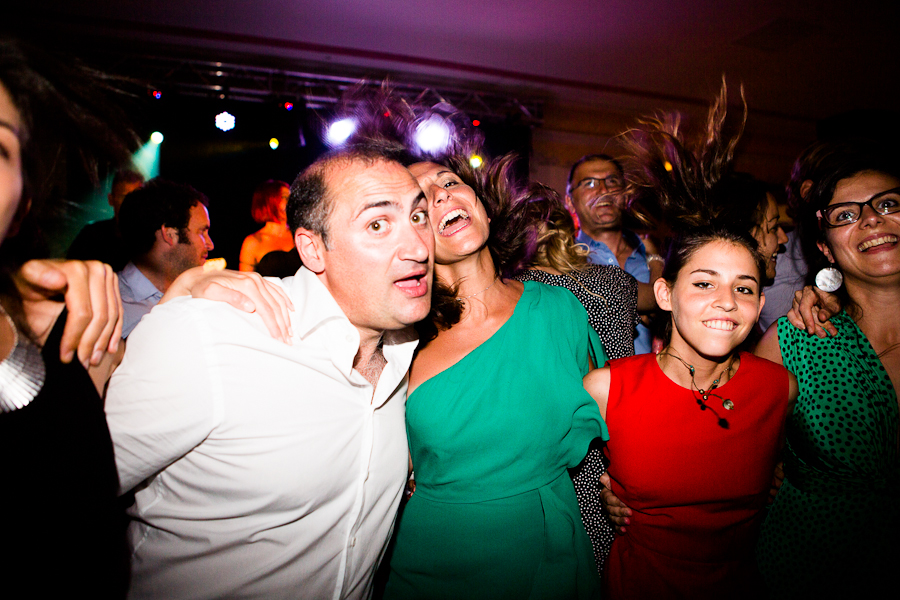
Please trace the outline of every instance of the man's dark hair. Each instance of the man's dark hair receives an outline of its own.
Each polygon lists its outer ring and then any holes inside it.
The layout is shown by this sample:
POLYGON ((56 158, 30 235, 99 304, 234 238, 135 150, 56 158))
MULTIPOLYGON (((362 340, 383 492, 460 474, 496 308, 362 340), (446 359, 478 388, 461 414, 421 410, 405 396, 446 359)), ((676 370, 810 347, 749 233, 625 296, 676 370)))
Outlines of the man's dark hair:
POLYGON ((609 155, 600 153, 596 153, 583 156, 574 163, 571 168, 567 180, 567 193, 570 191, 575 171, 581 165, 588 162, 601 161, 605 161, 613 164, 617 169, 620 175, 624 173, 623 168, 619 160, 609 155))
POLYGON ((368 143, 354 145, 328 153, 317 160, 298 175, 291 186, 291 192, 286 208, 288 226, 293 234, 299 227, 319 235, 328 249, 327 220, 333 204, 325 182, 325 175, 328 170, 347 166, 354 163, 370 166, 380 162, 400 162, 402 147, 386 143, 380 144, 369 141, 368 143))
POLYGON ((189 185, 176 183, 155 177, 140 189, 132 192, 126 196, 119 213, 119 225, 122 237, 126 244, 130 259, 143 255, 151 250, 155 241, 155 232, 162 226, 173 227, 178 230, 180 243, 187 243, 187 230, 190 219, 191 208, 199 204, 208 207, 209 202, 206 196, 189 185))

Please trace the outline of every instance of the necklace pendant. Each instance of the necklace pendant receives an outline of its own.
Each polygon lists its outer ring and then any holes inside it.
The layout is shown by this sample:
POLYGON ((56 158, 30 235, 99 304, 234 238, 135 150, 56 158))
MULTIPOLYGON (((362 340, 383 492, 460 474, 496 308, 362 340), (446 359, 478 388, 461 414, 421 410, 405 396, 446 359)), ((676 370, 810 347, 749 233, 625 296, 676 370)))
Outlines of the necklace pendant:
POLYGON ((733 410, 735 405, 734 405, 733 401, 729 399, 725 399, 724 401, 723 399, 723 407, 727 410, 733 410))

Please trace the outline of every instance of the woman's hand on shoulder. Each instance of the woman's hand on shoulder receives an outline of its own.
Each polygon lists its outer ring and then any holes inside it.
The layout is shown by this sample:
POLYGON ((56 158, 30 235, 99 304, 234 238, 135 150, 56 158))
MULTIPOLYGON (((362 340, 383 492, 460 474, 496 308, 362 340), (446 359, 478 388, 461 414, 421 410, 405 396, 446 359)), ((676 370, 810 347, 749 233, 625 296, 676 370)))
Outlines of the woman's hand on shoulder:
POLYGON ((825 292, 814 286, 805 286, 803 289, 795 292, 791 310, 787 313, 787 317, 791 324, 800 329, 805 329, 810 335, 814 334, 821 338, 837 335, 837 328, 828 320, 842 309, 840 300, 833 294, 825 292))
POLYGON ((240 272, 231 270, 204 271, 203 267, 195 267, 184 272, 175 280, 161 300, 160 305, 178 296, 189 296, 223 302, 245 312, 259 314, 273 338, 291 344, 292 332, 290 322, 290 312, 295 310, 290 299, 281 287, 264 279, 257 273, 240 272))
POLYGON ((96 261, 31 260, 25 263, 15 275, 16 285, 22 297, 25 316, 31 328, 43 343, 64 306, 69 310, 60 348, 60 359, 66 364, 77 355, 79 361, 86 367, 99 365, 107 352, 115 354, 121 342, 122 308, 117 276, 109 265, 96 261), (56 300, 63 295, 63 302, 56 300))

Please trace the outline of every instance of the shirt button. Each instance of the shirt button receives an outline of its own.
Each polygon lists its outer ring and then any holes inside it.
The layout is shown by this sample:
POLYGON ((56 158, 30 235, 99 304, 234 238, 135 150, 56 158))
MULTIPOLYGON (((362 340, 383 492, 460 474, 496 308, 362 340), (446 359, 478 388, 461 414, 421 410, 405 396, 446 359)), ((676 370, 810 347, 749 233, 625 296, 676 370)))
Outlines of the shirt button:
POLYGON ((614 259, 610 258, 608 260, 609 265, 610 263, 611 265, 614 261, 614 259))

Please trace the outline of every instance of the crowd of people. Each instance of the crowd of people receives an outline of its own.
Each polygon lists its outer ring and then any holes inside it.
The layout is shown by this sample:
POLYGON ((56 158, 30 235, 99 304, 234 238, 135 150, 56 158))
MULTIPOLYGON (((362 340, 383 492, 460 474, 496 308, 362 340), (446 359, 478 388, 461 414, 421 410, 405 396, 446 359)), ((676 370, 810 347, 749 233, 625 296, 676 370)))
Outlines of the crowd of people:
POLYGON ((430 111, 393 98, 389 88, 345 108, 364 123, 354 136, 301 171, 292 184, 269 179, 253 193, 251 213, 263 227, 243 242, 239 272, 204 269, 212 245, 209 198, 187 184, 145 178, 128 164, 135 143, 114 79, 7 38, 0 41, 0 304, 0 447, 6 455, 0 539, 10 590, 25 586, 39 598, 83 591, 100 598, 794 598, 875 595, 890 586, 894 539, 900 531, 900 410, 895 383, 900 375, 900 163, 895 152, 864 138, 816 142, 797 159, 787 193, 795 227, 788 237, 780 225, 777 188, 734 170, 733 159, 748 113, 728 115, 724 83, 704 126, 691 137, 674 114, 642 120, 622 135, 622 155, 590 154, 572 164, 565 194, 515 176, 513 155, 471 163, 479 138, 458 126, 446 151, 424 152, 411 135, 430 111), (115 218, 86 227, 64 261, 40 259, 39 225, 42 208, 60 201, 56 163, 64 155, 82 158, 66 165, 96 179, 117 168, 109 196, 115 218))

